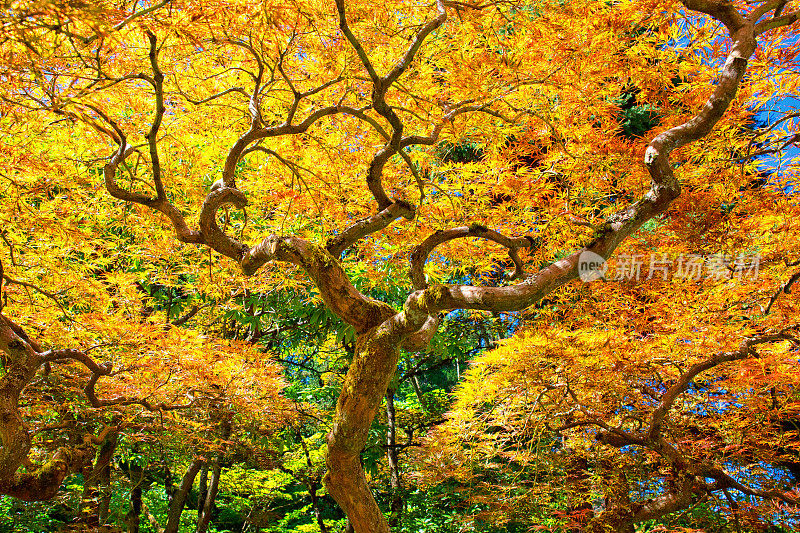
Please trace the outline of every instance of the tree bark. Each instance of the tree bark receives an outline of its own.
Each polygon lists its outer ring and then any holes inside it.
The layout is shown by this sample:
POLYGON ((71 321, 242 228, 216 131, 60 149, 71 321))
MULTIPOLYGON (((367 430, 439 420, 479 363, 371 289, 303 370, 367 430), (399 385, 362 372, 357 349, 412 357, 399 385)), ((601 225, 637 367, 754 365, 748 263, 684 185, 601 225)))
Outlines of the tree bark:
POLYGON ((398 450, 396 446, 396 421, 394 400, 395 390, 392 388, 388 388, 386 396, 387 430, 387 458, 390 474, 390 510, 389 527, 392 529, 398 529, 401 525, 403 505, 403 501, 401 493, 400 474, 398 456, 398 450))
POLYGON ((99 447, 94 465, 84 482, 81 506, 81 511, 84 523, 88 525, 101 525, 107 520, 111 497, 110 484, 111 464, 118 442, 119 432, 112 430, 107 432, 99 447))
POLYGON ((118 439, 116 433, 113 439, 113 447, 108 457, 108 460, 101 470, 99 478, 100 491, 100 499, 98 509, 98 521, 100 525, 104 525, 108 520, 112 493, 111 484, 112 464, 111 460, 116 449, 118 439))
POLYGON ((212 510, 218 490, 221 471, 221 463, 224 457, 225 450, 227 446, 227 442, 231 435, 232 429, 231 418, 232 414, 224 412, 223 416, 221 438, 222 444, 222 448, 216 455, 211 465, 211 476, 207 494, 205 495, 201 514, 199 515, 196 533, 206 533, 211 517, 212 510))
POLYGON ((206 498, 208 490, 208 463, 204 463, 200 473, 199 485, 198 490, 197 512, 198 522, 200 521, 202 514, 204 506, 204 502, 206 498))
POLYGON ((136 486, 131 491, 130 500, 131 508, 127 516, 128 533, 139 533, 142 504, 142 490, 140 486, 136 486))
MULTIPOLYGON (((140 465, 134 462, 127 463, 123 461, 120 465, 130 481, 130 508, 125 518, 128 533, 139 533, 143 508, 142 494, 147 490, 151 483, 148 479, 144 468, 140 465)), ((134 454, 138 454, 140 450, 139 443, 134 443, 133 448, 134 454)))
POLYGON ((47 362, 46 354, 38 343, 30 338, 18 324, 0 314, 0 355, 6 373, 0 377, 0 493, 26 501, 45 501, 56 495, 63 481, 70 473, 82 471, 94 459, 94 449, 90 444, 58 449, 46 463, 35 468, 30 463, 29 454, 32 443, 32 434, 19 409, 19 400, 23 390, 33 379, 38 369, 47 362), (29 472, 18 472, 23 463, 29 465, 29 472))
POLYGON ((416 396, 419 403, 423 411, 427 411, 425 404, 423 395, 418 379, 416 375, 412 375, 410 379, 411 384, 416 396))
POLYGON ((344 510, 356 533, 389 533, 389 525, 373 496, 361 464, 360 455, 367 441, 369 430, 396 368, 402 336, 389 324, 385 323, 357 338, 356 353, 346 376, 337 404, 333 427, 328 436, 328 472, 323 480, 329 492, 344 510))
POLYGON ((165 493, 167 497, 168 502, 172 502, 174 495, 177 490, 177 488, 174 483, 174 477, 171 470, 168 465, 166 456, 163 457, 164 469, 164 487, 165 493))
POLYGON ((132 486, 130 493, 130 509, 126 517, 128 533, 139 533, 142 507, 142 486, 144 474, 141 467, 136 466, 132 466, 130 470, 130 478, 132 486))
POLYGON ((167 525, 163 533, 177 533, 180 523, 180 518, 185 505, 186 499, 196 476, 204 462, 202 458, 195 458, 190 464, 178 488, 174 493, 169 508, 167 525))
POLYGON ((211 466, 211 473, 208 491, 205 497, 202 512, 199 517, 197 526, 196 533, 206 533, 209 524, 213 507, 218 490, 219 480, 221 472, 220 459, 221 451, 217 458, 215 458, 211 466))
POLYGON ((300 442, 305 455, 309 473, 306 477, 307 486, 312 503, 312 508, 314 512, 315 518, 321 533, 328 533, 328 529, 324 522, 319 505, 319 498, 317 491, 319 487, 318 478, 314 472, 314 468, 308 448, 301 433, 298 430, 296 434, 300 442))

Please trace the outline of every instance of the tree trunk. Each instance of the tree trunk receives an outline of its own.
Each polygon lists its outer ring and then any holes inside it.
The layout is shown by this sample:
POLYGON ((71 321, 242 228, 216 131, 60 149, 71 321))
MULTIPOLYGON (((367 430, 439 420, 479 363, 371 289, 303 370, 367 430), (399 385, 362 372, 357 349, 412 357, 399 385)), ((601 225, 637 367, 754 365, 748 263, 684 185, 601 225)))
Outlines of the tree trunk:
POLYGON ((390 326, 382 325, 359 336, 356 352, 345 379, 337 404, 333 427, 328 436, 327 474, 323 480, 330 494, 342 508, 353 526, 355 533, 390 533, 388 523, 372 494, 361 463, 360 455, 366 443, 370 428, 396 368, 399 355, 399 346, 402 339, 390 326))
POLYGON ((319 498, 317 493, 318 487, 318 483, 316 479, 309 479, 308 486, 309 493, 312 501, 312 506, 317 524, 320 529, 320 533, 329 533, 321 514, 321 510, 319 506, 319 498))
POLYGON ((178 489, 174 491, 168 513, 168 521, 164 533, 177 533, 180 523, 180 519, 186 500, 186 498, 193 484, 194 480, 205 460, 196 457, 189 466, 184 476, 178 489))
POLYGON ((109 435, 109 439, 113 439, 112 448, 105 463, 100 472, 99 480, 100 490, 100 499, 98 513, 98 520, 100 525, 106 524, 109 517, 110 504, 112 495, 111 481, 112 467, 112 459, 118 443, 118 433, 114 433, 113 436, 109 435))
POLYGON ((314 468, 308 448, 302 435, 297 430, 296 435, 300 442, 305 455, 309 473, 306 479, 308 489, 312 502, 312 508, 314 512, 315 518, 321 533, 328 533, 328 530, 321 515, 321 510, 319 506, 319 498, 317 492, 319 486, 318 479, 314 473, 313 475, 314 468))
POLYGON ((624 472, 611 461, 603 458, 598 465, 599 472, 606 483, 605 495, 606 499, 605 509, 588 522, 585 533, 634 533, 634 526, 633 513, 631 509, 630 492, 630 486, 624 472))
POLYGON ((97 453, 95 462, 89 474, 84 481, 81 505, 82 522, 88 525, 102 525, 107 519, 111 495, 110 482, 111 464, 118 442, 119 432, 104 430, 106 434, 101 443, 97 453))
MULTIPOLYGON (((132 487, 130 495, 130 501, 131 507, 129 512, 126 517, 128 526, 128 533, 139 533, 141 512, 142 510, 142 480, 137 481, 131 480, 135 483, 132 487)), ((141 468, 139 468, 140 474, 141 472, 141 468)), ((133 468, 131 472, 135 472, 133 468)))
POLYGON ((111 473, 112 467, 110 463, 105 466, 101 472, 100 481, 100 499, 98 509, 98 521, 100 525, 106 524, 108 520, 110 508, 110 504, 112 495, 111 484, 111 473))
POLYGON ((416 396, 422 408, 423 412, 425 412, 426 408, 423 395, 419 381, 416 375, 412 375, 410 379, 411 384, 414 390, 416 396))
MULTIPOLYGON (((144 469, 140 465, 133 462, 129 463, 122 462, 120 465, 130 481, 130 508, 125 518, 128 533, 139 533, 143 508, 142 493, 146 491, 150 484, 146 479, 146 475, 144 469)), ((138 443, 134 443, 133 448, 134 454, 138 454, 140 449, 138 443)))
POLYGON ((173 497, 177 489, 174 483, 174 477, 168 465, 166 456, 163 457, 164 471, 164 487, 168 502, 172 502, 173 497))
POLYGON ((395 389, 389 388, 386 395, 387 429, 387 458, 390 474, 390 510, 389 525, 391 529, 399 529, 401 524, 403 505, 400 482, 400 475, 398 457, 398 450, 396 446, 396 423, 394 399, 395 389))
POLYGON ((208 488, 208 463, 204 463, 200 473, 200 477, 198 490, 197 513, 197 517, 199 523, 203 512, 204 502, 207 496, 208 488))
POLYGON ((196 530, 197 533, 206 533, 209 524, 214 503, 218 490, 219 479, 221 471, 220 460, 221 451, 213 462, 211 468, 211 476, 207 494, 204 499, 202 510, 198 518, 198 522, 196 530))
POLYGON ((220 474, 221 474, 221 463, 224 457, 225 449, 232 430, 231 417, 230 413, 223 413, 221 440, 222 440, 222 448, 216 455, 211 466, 211 477, 207 493, 204 498, 202 510, 198 517, 198 521, 196 533, 206 533, 211 517, 212 510, 218 490, 220 474))

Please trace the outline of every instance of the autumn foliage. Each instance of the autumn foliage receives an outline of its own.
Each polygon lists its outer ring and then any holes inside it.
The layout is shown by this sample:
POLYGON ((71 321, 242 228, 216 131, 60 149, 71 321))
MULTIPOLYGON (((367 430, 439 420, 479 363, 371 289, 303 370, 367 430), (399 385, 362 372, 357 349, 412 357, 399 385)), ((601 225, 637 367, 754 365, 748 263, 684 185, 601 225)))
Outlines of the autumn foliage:
POLYGON ((796 0, 734 1, 721 0, 425 2, 117 0, 87 3, 11 2, 0 13, 0 313, 0 493, 23 500, 50 500, 75 473, 84 475, 83 501, 99 501, 92 526, 109 518, 92 486, 110 491, 112 463, 130 479, 129 532, 140 528, 133 476, 145 474, 121 453, 160 455, 151 465, 182 470, 181 482, 158 478, 170 495, 163 528, 178 532, 184 505, 197 508, 197 532, 213 527, 215 496, 241 468, 292 477, 307 491, 317 530, 326 533, 325 497, 358 533, 400 531, 410 485, 454 498, 460 530, 489 531, 500 527, 563 531, 625 531, 711 527, 701 509, 738 531, 797 524, 800 439, 798 435, 798 301, 800 213, 796 195, 798 115, 782 96, 799 92, 796 0), (462 384, 424 390, 436 372, 454 363, 462 384), (586 256, 608 262, 603 280, 583 277, 586 256))

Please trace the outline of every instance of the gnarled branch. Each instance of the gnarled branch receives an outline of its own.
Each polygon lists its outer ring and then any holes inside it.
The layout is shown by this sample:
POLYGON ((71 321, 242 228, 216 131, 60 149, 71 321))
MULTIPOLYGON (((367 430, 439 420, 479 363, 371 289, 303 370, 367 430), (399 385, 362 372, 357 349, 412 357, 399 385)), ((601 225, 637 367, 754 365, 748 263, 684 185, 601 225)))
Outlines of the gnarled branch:
POLYGON ((314 282, 327 306, 342 319, 355 328, 356 333, 362 333, 376 326, 396 313, 389 305, 365 296, 354 287, 340 264, 326 249, 297 237, 270 235, 259 244, 248 251, 241 260, 241 267, 246 274, 254 272, 266 262, 275 260, 293 263, 303 268, 314 282))
POLYGON ((329 241, 326 248, 331 255, 337 257, 354 243, 366 236, 381 230, 388 226, 394 221, 401 217, 412 220, 415 214, 415 210, 414 206, 401 200, 395 200, 390 206, 376 214, 358 221, 347 228, 329 241))
POLYGON ((664 212, 681 192, 668 158, 672 151, 709 133, 727 110, 745 73, 748 59, 753 54, 756 44, 753 26, 744 19, 730 3, 720 0, 685 0, 685 4, 688 8, 711 14, 728 27, 733 43, 714 92, 701 109, 692 119, 660 134, 647 146, 644 161, 651 175, 651 188, 639 201, 611 216, 588 246, 544 268, 521 283, 505 287, 479 287, 458 285, 430 287, 409 296, 403 312, 393 318, 395 325, 410 334, 418 330, 431 314, 439 311, 458 308, 506 311, 518 310, 530 305, 548 293, 578 276, 578 265, 582 252, 590 251, 604 258, 609 258, 618 245, 647 221, 664 212))
POLYGON ((534 240, 528 237, 516 238, 510 238, 479 224, 472 225, 437 231, 425 239, 421 244, 414 248, 411 257, 410 277, 415 290, 421 290, 428 287, 424 272, 424 265, 429 255, 437 246, 456 239, 473 237, 489 240, 508 248, 508 253, 515 266, 515 271, 509 279, 518 279, 524 276, 524 269, 518 251, 523 248, 533 248, 534 240))
POLYGON ((383 188, 382 179, 383 168, 390 157, 402 149, 403 133, 403 123, 392 107, 385 100, 387 91, 409 66, 426 38, 446 21, 446 14, 442 0, 436 2, 437 16, 426 23, 416 34, 407 50, 385 77, 379 76, 362 45, 352 32, 347 21, 344 0, 336 0, 336 6, 339 19, 339 26, 349 43, 354 49, 369 75, 373 84, 372 97, 372 108, 389 122, 392 130, 389 140, 374 156, 368 168, 366 182, 377 203, 380 210, 388 208, 392 202, 383 188))
POLYGON ((790 341, 795 342, 797 341, 784 330, 780 333, 765 335, 743 341, 737 350, 730 352, 723 352, 715 355, 710 358, 695 364, 682 374, 678 379, 667 391, 654 411, 651 419, 650 426, 646 434, 647 441, 653 441, 659 438, 666 416, 677 398, 686 391, 690 384, 699 374, 724 363, 758 356, 753 346, 771 342, 790 341))
POLYGON ((790 277, 788 281, 779 288, 771 298, 764 312, 765 315, 769 314, 772 308, 779 297, 783 293, 791 295, 792 287, 796 282, 800 281, 800 270, 790 277))
POLYGON ((44 501, 52 498, 58 493, 65 478, 72 473, 80 472, 84 467, 91 464, 94 458, 95 450, 93 446, 80 446, 72 448, 59 448, 48 462, 29 473, 16 473, 10 477, 0 476, 0 493, 25 501, 44 501))

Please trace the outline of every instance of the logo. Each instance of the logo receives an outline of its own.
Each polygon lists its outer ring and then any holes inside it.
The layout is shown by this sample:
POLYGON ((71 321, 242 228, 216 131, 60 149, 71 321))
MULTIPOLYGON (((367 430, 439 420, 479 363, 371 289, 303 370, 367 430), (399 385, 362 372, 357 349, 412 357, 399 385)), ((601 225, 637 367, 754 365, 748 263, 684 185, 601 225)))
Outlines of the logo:
POLYGON ((578 264, 578 273, 581 280, 585 282, 589 282, 604 278, 608 268, 608 263, 603 257, 593 252, 587 250, 580 253, 578 264))

